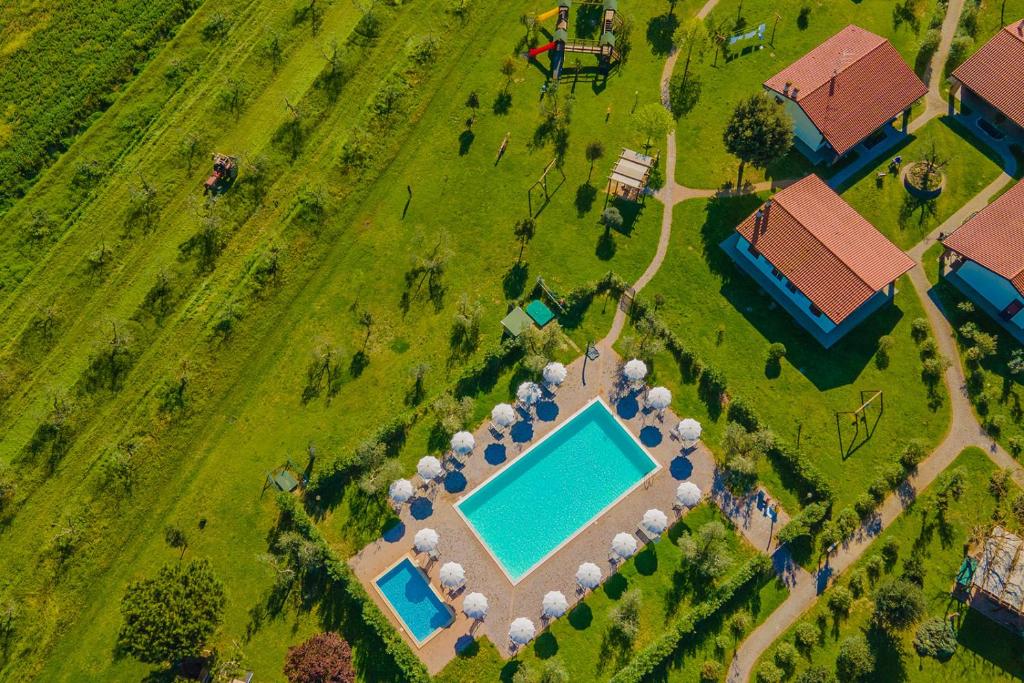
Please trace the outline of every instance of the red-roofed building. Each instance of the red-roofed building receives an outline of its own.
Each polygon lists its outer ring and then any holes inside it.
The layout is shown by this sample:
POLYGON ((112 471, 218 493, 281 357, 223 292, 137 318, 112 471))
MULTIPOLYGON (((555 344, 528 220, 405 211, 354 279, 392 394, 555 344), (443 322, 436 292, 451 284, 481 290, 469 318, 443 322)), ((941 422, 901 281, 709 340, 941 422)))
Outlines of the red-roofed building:
POLYGON ((942 257, 952 270, 946 277, 979 306, 998 321, 1019 340, 1024 342, 1024 182, 1023 180, 968 220, 943 241, 946 251, 942 257))
POLYGON ((962 102, 985 116, 1012 136, 1024 138, 1024 19, 1002 29, 970 58, 954 70, 951 76, 952 85, 951 97, 959 90, 962 102))
POLYGON ((905 128, 911 105, 927 93, 927 86, 917 77, 888 40, 854 25, 850 25, 765 82, 763 87, 782 103, 794 121, 794 132, 798 149, 814 161, 833 160, 845 154, 902 115, 905 128))
POLYGON ((782 190, 739 225, 723 246, 733 259, 765 289, 809 332, 826 348, 830 347, 873 312, 893 299, 896 280, 913 267, 914 262, 884 236, 817 176, 812 174, 782 190))

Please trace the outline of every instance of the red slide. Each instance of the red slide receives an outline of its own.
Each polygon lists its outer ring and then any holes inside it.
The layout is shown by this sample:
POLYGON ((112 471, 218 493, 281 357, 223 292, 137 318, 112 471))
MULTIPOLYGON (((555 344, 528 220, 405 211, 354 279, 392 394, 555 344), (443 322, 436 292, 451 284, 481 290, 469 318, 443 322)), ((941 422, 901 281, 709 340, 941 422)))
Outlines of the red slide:
POLYGON ((552 49, 556 47, 556 42, 553 41, 545 45, 540 46, 530 49, 528 53, 528 57, 532 58, 542 53, 552 49))

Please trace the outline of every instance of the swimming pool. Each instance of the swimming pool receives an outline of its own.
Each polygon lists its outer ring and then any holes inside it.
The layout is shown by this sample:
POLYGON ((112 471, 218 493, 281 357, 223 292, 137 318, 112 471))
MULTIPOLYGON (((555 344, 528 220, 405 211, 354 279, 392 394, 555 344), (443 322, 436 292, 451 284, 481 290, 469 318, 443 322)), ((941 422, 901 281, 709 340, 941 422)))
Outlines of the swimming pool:
POLYGON ((617 419, 603 400, 597 397, 516 460, 498 472, 456 504, 456 508, 514 585, 602 513, 641 483, 646 476, 659 469, 660 465, 646 452, 635 437, 617 419))
POLYGON ((404 557, 378 577, 374 582, 376 587, 417 644, 421 645, 441 629, 449 625, 453 620, 453 614, 430 585, 427 579, 408 557, 404 557))

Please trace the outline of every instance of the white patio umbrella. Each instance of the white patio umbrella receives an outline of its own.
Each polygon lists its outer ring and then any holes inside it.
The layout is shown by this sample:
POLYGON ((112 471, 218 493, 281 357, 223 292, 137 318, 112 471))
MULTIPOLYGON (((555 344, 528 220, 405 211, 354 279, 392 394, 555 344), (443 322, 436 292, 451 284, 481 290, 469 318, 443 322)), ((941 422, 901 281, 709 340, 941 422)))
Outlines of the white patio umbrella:
POLYGON ((491 416, 493 422, 500 427, 507 428, 516 422, 516 416, 514 408, 510 404, 504 403, 499 403, 492 409, 491 416))
POLYGON ((663 511, 656 509, 651 509, 645 512, 641 521, 642 526, 646 531, 655 536, 659 536, 664 532, 668 525, 668 519, 663 511))
POLYGON ((536 631, 535 627, 532 621, 525 617, 518 617, 511 623, 509 631, 509 637, 512 642, 517 645, 524 645, 534 638, 536 631))
POLYGON ((389 490, 389 497, 396 504, 400 505, 408 501, 413 495, 414 491, 412 483, 406 479, 399 479, 391 483, 389 490))
POLYGON ((542 603, 542 613, 544 617, 551 618, 558 618, 565 614, 568 610, 568 603, 564 594, 558 591, 550 591, 544 597, 542 603))
POLYGON ((465 455, 471 453, 475 446, 475 440, 472 434, 466 431, 459 431, 451 438, 451 447, 454 452, 460 455, 465 455))
POLYGON ((700 424, 697 420, 691 418, 687 418, 680 421, 677 431, 681 439, 687 447, 694 445, 700 438, 702 432, 702 428, 700 424))
POLYGON ((430 456, 425 456, 419 460, 417 467, 417 474, 426 481, 431 481, 439 477, 442 472, 442 464, 436 457, 430 456))
POLYGON ((417 532, 414 537, 414 549, 418 552, 432 553, 437 548, 439 541, 439 535, 433 528, 424 528, 417 532))
POLYGON ((533 382, 528 381, 521 384, 518 388, 517 393, 517 397, 519 401, 528 406, 532 406, 541 398, 542 394, 540 387, 533 382))
POLYGON ((446 588, 453 589, 457 588, 464 584, 466 579, 464 568, 459 564, 455 562, 447 562, 441 568, 439 572, 440 584, 446 588))
POLYGON ((601 578, 601 570, 596 564, 589 562, 585 562, 580 565, 576 574, 576 582, 582 589, 587 590, 594 589, 600 584, 601 578))
POLYGON ((662 411, 670 405, 672 400, 671 392, 667 388, 658 386, 652 389, 648 392, 647 401, 648 406, 657 411, 662 411))
POLYGON ((555 386, 559 386, 563 383, 567 376, 567 371, 564 365, 558 362, 550 362, 545 367, 543 371, 543 376, 544 380, 548 385, 555 386))
POLYGON ((679 504, 688 508, 693 508, 699 503, 702 495, 700 488, 695 484, 691 482, 683 482, 678 485, 676 496, 676 500, 679 504))
POLYGON ((631 383, 635 383, 641 381, 646 377, 648 370, 646 364, 642 361, 638 359, 632 359, 625 364, 623 368, 623 376, 631 383))
POLYGON ((485 619, 489 608, 487 599, 482 593, 476 592, 468 594, 463 601, 462 610, 466 616, 477 621, 481 621, 485 619))
POLYGON ((635 537, 628 533, 620 532, 613 539, 611 545, 613 553, 622 559, 626 559, 632 556, 637 551, 637 541, 635 537))

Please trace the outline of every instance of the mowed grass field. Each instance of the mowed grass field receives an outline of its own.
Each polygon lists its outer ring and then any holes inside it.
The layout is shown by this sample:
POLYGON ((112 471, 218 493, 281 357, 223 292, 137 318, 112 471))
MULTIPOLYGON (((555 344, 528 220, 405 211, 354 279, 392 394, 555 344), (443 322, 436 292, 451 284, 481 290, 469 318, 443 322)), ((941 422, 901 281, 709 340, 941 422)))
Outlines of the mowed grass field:
MULTIPOLYGON (((854 24, 889 39, 909 64, 914 66, 920 40, 927 30, 928 18, 934 8, 927 3, 915 3, 923 8, 915 21, 897 20, 896 6, 906 4, 889 0, 813 0, 807 3, 800 0, 724 0, 716 5, 708 19, 708 25, 730 36, 738 23, 752 30, 762 23, 766 24, 766 38, 760 50, 750 48, 759 44, 756 40, 741 42, 732 47, 729 60, 719 54, 716 65, 714 47, 707 48, 703 58, 691 63, 691 74, 701 82, 700 98, 691 111, 680 117, 677 132, 678 161, 677 182, 690 187, 715 188, 737 180, 738 160, 725 150, 722 134, 736 105, 743 99, 761 91, 763 82, 848 25, 854 24), (804 7, 808 9, 805 21, 800 18, 804 7)), ((780 180, 803 176, 812 169, 809 162, 794 150, 766 169, 745 168, 744 181, 780 180)), ((680 57, 674 71, 681 74, 685 60, 680 57)))
MULTIPOLYGON (((450 362, 448 333, 461 294, 484 305, 480 352, 496 345, 509 291, 505 276, 519 254, 511 224, 527 212, 527 190, 554 155, 550 145, 536 137, 543 72, 522 62, 508 87, 498 66, 519 48, 521 8, 479 1, 464 19, 449 14, 443 1, 377 9, 378 36, 366 35, 365 18, 348 2, 327 6, 316 33, 288 7, 257 1, 205 5, 121 97, 3 219, 14 286, 2 291, 3 386, 1 463, 16 479, 15 501, 2 512, 0 595, 17 603, 21 617, 1 675, 12 680, 132 680, 151 668, 117 655, 118 602, 127 584, 178 558, 163 542, 163 526, 175 523, 191 538, 185 557, 208 557, 229 592, 225 623, 212 645, 224 651, 236 641, 261 680, 278 680, 286 647, 323 626, 354 632, 356 621, 297 601, 272 614, 263 611, 275 572, 261 561, 275 517, 271 494, 261 494, 265 473, 290 457, 303 463, 312 443, 319 464, 355 447, 404 406, 411 366, 429 362, 428 400, 450 385, 460 368, 450 362), (360 175, 342 172, 338 159, 347 141, 364 131, 375 92, 404 54, 406 44, 432 31, 441 45, 384 135, 374 134, 372 164, 360 175), (336 397, 302 401, 311 352, 326 342, 336 348, 346 364, 361 350, 370 363, 350 372, 336 397), (439 300, 415 297, 404 311, 405 272, 439 244, 450 254, 439 300), (209 210, 200 195, 212 150, 242 155, 240 181, 209 210), (131 360, 114 383, 93 381, 96 361, 116 334, 131 360), (346 50, 341 92, 328 94, 322 81, 333 39, 346 50), (205 261, 180 246, 214 225, 220 247, 205 261), (232 18, 223 49, 212 50, 201 32, 217 12, 232 18), (141 105, 154 110, 142 133, 124 146, 118 133, 141 105), (188 386, 184 410, 161 411, 161 397, 184 377, 188 386), (143 184, 155 189, 156 218, 149 222, 136 211, 143 184), (104 171, 85 188, 73 182, 78 166, 99 159, 104 171), (483 103, 465 145, 466 100, 474 89, 483 103), (38 211, 53 215, 45 239, 28 238, 38 211), (262 189, 246 177, 248 164, 260 157, 268 170, 262 189), (279 274, 268 285, 254 273, 276 253, 279 274), (203 138, 190 170, 181 148, 193 133, 203 138), (46 438, 54 419, 66 419, 68 443, 46 438), (222 93, 241 83, 240 106, 226 107, 222 93), (500 114, 491 106, 507 86, 512 105, 500 114), (294 117, 302 123, 301 145, 284 134, 294 117), (375 319, 369 337, 358 321, 365 311, 375 319), (512 142, 497 164, 498 145, 507 132, 512 142), (181 87, 167 78, 187 63, 181 87), (212 332, 227 318, 233 322, 230 335, 212 332), (282 48, 278 57, 268 56, 275 35, 282 48), (308 218, 310 196, 323 208, 308 218)), ((662 207, 652 200, 608 246, 596 221, 603 202, 577 203, 577 190, 587 179, 586 142, 603 141, 607 155, 593 171, 597 186, 619 148, 643 143, 630 124, 631 107, 657 99, 662 57, 644 35, 654 6, 632 7, 634 48, 627 63, 604 83, 577 82, 562 183, 539 214, 537 235, 525 250, 528 284, 539 274, 561 290, 598 278, 610 269, 635 280, 654 254, 662 207)), ((347 496, 321 523, 343 557, 379 534, 386 515, 365 509, 366 497, 347 496)), ((604 333, 614 308, 599 300, 572 337, 577 345, 604 333)), ((427 429, 416 430, 400 458, 410 469, 427 446, 427 429)), ((386 680, 387 675, 353 637, 365 680, 386 680)), ((510 389, 497 384, 476 408, 481 415, 510 389)))
MULTIPOLYGON (((797 325, 758 285, 735 265, 719 245, 764 199, 754 195, 740 198, 688 201, 674 207, 672 240, 664 265, 642 295, 664 295, 665 303, 659 314, 684 342, 701 357, 724 372, 731 397, 744 399, 779 437, 799 448, 832 483, 837 493, 836 510, 852 502, 878 475, 880 468, 895 461, 904 442, 919 438, 931 447, 946 433, 950 411, 941 385, 933 396, 921 379, 918 350, 910 335, 911 322, 925 314, 907 278, 898 281, 895 305, 878 311, 827 351, 797 325), (853 411, 861 405, 861 391, 883 390, 884 411, 869 410, 870 438, 862 424, 858 434, 847 415, 837 422, 836 411, 853 411), (767 347, 776 342, 784 344, 788 352, 778 373, 766 369, 767 347), (880 367, 875 356, 881 336, 892 338, 889 365, 880 367)), ((667 353, 657 359, 654 381, 671 387, 679 413, 696 417, 705 427, 705 441, 717 449, 727 421, 724 411, 709 408, 667 353)), ((760 477, 784 508, 795 511, 803 505, 768 460, 761 463, 760 477)))

